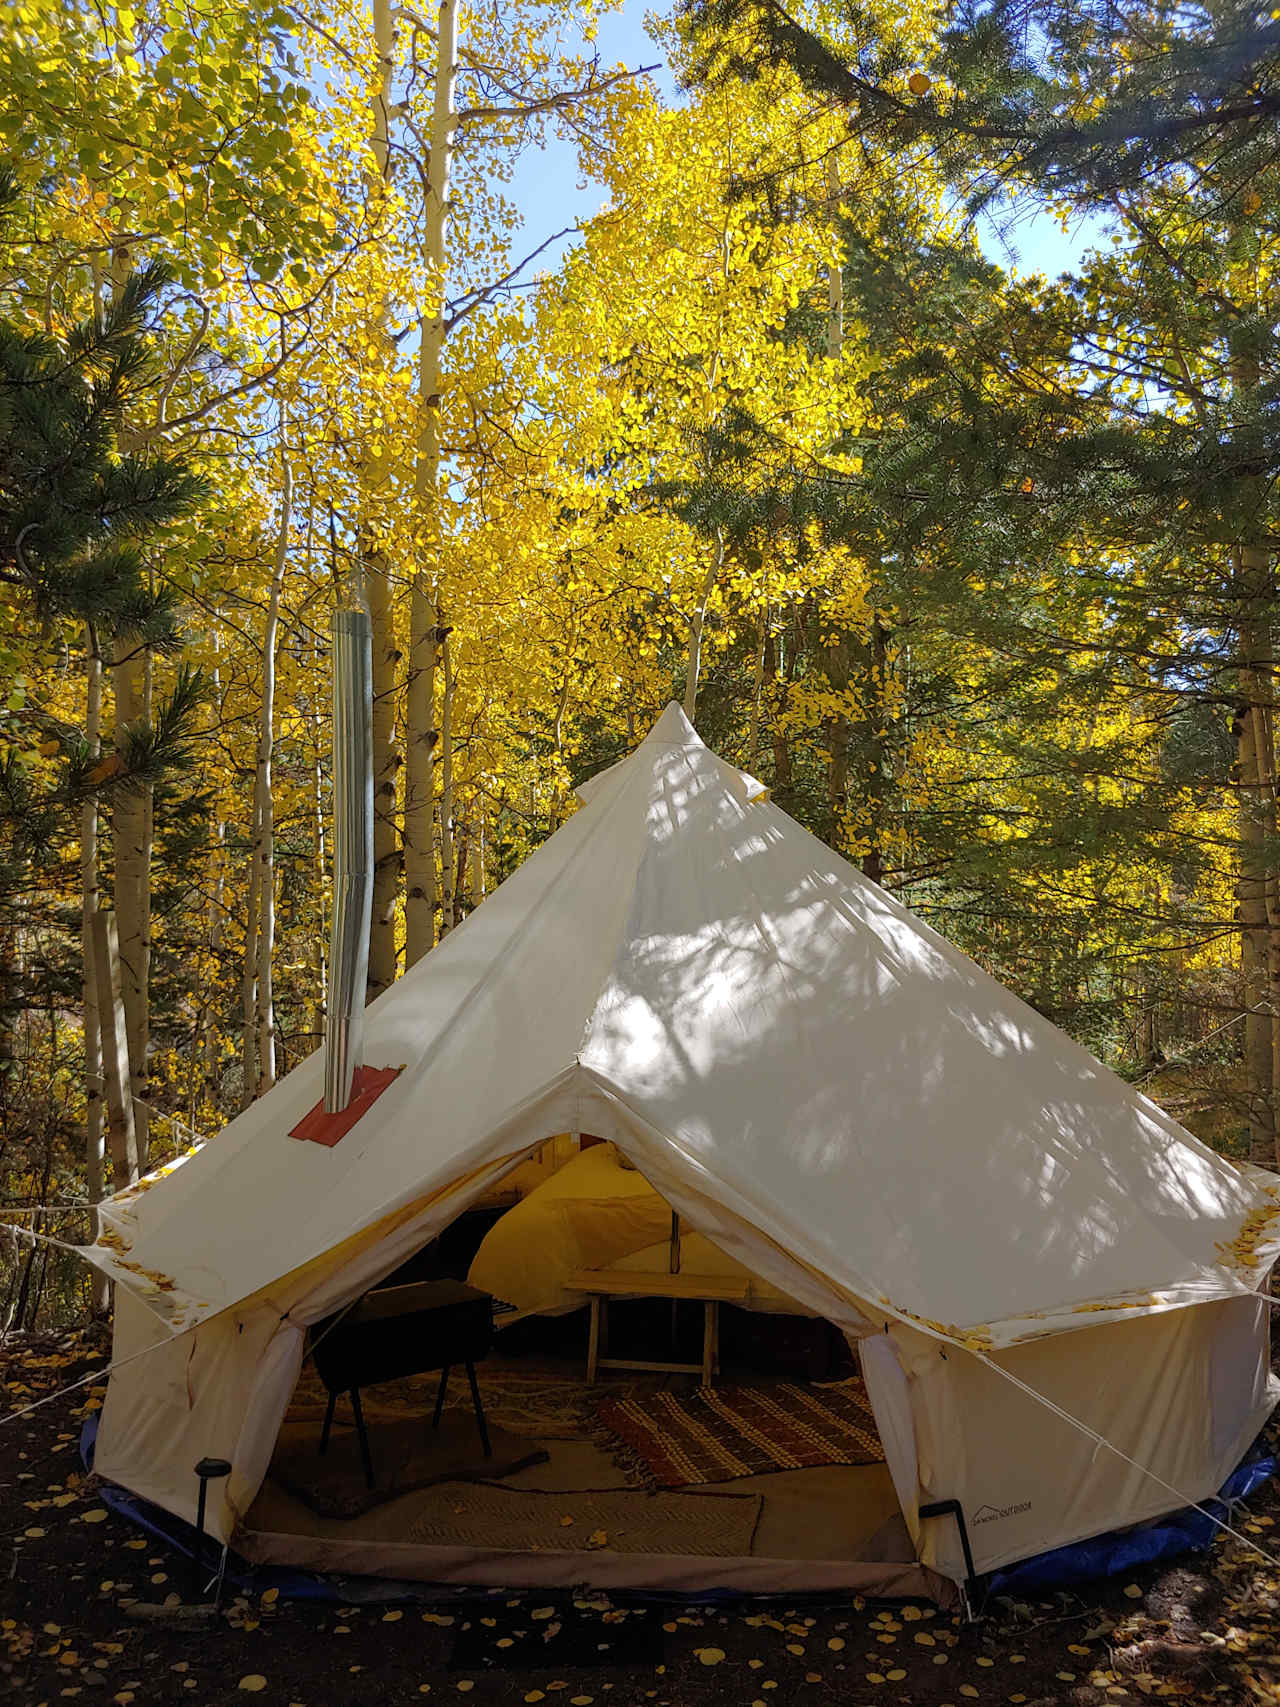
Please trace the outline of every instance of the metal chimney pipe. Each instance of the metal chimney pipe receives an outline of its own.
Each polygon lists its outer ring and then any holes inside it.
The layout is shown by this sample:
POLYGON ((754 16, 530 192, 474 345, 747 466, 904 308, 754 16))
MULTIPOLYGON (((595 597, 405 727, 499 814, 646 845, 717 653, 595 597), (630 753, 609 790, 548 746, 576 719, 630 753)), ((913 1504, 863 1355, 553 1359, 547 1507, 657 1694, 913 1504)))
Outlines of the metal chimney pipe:
POLYGON ((333 614, 333 756, 334 894, 330 949, 330 977, 326 1029, 325 1112, 339 1113, 349 1105, 356 1068, 361 1064, 364 1009, 373 893, 373 823, 372 649, 370 616, 362 609, 343 609, 333 614))

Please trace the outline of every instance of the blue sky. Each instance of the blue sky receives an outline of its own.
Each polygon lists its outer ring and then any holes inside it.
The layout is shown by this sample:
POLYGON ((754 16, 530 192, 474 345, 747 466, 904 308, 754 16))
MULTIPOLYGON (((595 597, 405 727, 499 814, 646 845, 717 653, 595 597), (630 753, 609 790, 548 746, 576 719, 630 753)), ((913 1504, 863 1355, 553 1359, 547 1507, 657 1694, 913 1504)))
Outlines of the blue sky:
MULTIPOLYGON (((530 149, 518 164, 508 193, 525 217, 526 254, 552 233, 593 216, 604 200, 602 187, 593 181, 581 186, 572 147, 550 141, 545 149, 530 149)), ((1051 277, 1071 267, 1098 238, 1097 228, 1086 223, 1065 234, 1054 217, 1044 210, 1032 209, 1021 214, 1001 239, 991 226, 979 230, 979 239, 991 259, 1017 273, 1043 272, 1051 277)), ((660 63, 657 82, 665 95, 674 96, 674 87, 661 53, 644 31, 645 0, 626 0, 622 10, 601 20, 597 46, 607 67, 619 62, 632 66, 660 63)), ((553 267, 562 244, 549 249, 535 264, 540 271, 553 267)))
MULTIPOLYGON (((526 221, 525 254, 557 230, 590 217, 600 208, 605 193, 597 183, 581 184, 571 145, 552 141, 542 149, 530 149, 518 163, 508 192, 526 221)), ((1064 233, 1053 214, 1029 207, 1001 238, 989 224, 977 233, 988 256, 1015 273, 1045 273, 1051 278, 1069 269, 1097 239, 1097 228, 1086 223, 1064 233)), ((659 65, 656 81, 666 96, 674 98, 674 85, 660 52, 645 33, 645 13, 650 8, 641 0, 627 0, 622 11, 600 20, 598 47, 605 65, 659 65)), ((538 258, 537 270, 554 267, 563 244, 558 244, 538 258)))

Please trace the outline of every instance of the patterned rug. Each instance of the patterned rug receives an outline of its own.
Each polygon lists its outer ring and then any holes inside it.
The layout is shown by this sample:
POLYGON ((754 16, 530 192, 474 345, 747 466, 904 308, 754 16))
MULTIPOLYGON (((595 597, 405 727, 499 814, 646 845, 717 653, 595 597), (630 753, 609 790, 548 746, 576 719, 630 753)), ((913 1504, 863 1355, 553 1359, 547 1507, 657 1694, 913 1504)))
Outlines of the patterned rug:
POLYGON ((674 1488, 718 1482, 758 1474, 823 1465, 859 1465, 883 1462, 884 1454, 862 1379, 854 1377, 820 1386, 782 1383, 701 1388, 690 1394, 664 1391, 631 1397, 602 1397, 595 1405, 596 1423, 615 1438, 614 1459, 638 1487, 674 1488))

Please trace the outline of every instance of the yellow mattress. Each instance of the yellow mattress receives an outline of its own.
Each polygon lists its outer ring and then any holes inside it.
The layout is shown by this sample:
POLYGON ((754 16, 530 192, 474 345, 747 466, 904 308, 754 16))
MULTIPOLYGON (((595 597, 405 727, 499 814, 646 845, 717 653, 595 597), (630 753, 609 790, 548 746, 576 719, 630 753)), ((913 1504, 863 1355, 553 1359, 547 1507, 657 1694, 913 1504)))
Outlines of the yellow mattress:
POLYGON ((467 1275, 470 1283, 515 1306, 517 1314, 550 1313, 580 1307, 582 1297, 563 1291, 563 1283, 574 1269, 605 1267, 668 1236, 671 1212, 666 1202, 637 1170, 622 1167, 612 1144, 598 1144, 580 1153, 501 1217, 485 1237, 467 1275))
MULTIPOLYGON (((529 1314, 554 1314, 581 1307, 582 1295, 563 1289, 569 1274, 580 1269, 619 1267, 646 1273, 664 1273, 669 1268, 671 1207, 637 1170, 621 1166, 613 1144, 598 1144, 578 1154, 497 1221, 483 1241, 467 1275, 470 1283, 515 1307, 515 1313, 498 1318, 503 1325, 529 1314)), ((751 1279, 749 1307, 771 1312, 807 1314, 795 1301, 755 1276, 697 1232, 684 1232, 681 1239, 681 1272, 751 1279)))

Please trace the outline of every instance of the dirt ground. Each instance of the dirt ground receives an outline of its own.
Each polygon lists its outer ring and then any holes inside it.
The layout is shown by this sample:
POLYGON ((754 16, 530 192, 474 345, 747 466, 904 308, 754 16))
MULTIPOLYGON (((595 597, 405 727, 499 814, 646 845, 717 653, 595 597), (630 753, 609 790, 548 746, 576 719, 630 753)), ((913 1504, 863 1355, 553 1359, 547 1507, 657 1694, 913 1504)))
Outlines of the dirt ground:
MULTIPOLYGON (((659 1603, 582 1591, 561 1595, 515 1593, 458 1602, 352 1606, 238 1597, 217 1620, 188 1624, 139 1620, 131 1605, 191 1595, 187 1562, 109 1513, 79 1463, 79 1428, 101 1398, 89 1386, 10 1423, 8 1413, 105 1362, 105 1347, 63 1338, 0 1348, 0 1686, 23 1703, 112 1702, 127 1707, 183 1702, 210 1707, 254 1697, 286 1707, 355 1707, 423 1701, 616 1707, 773 1707, 911 1703, 923 1707, 1008 1703, 1013 1707, 1094 1707, 1155 1697, 1218 1703, 1280 1702, 1280 1571, 1230 1539, 1187 1561, 1032 1603, 992 1602, 980 1622, 967 1626, 925 1604, 873 1604, 858 1600, 659 1603)), ((1236 1514, 1238 1523, 1260 1547, 1280 1554, 1280 1494, 1269 1485, 1236 1514)))

